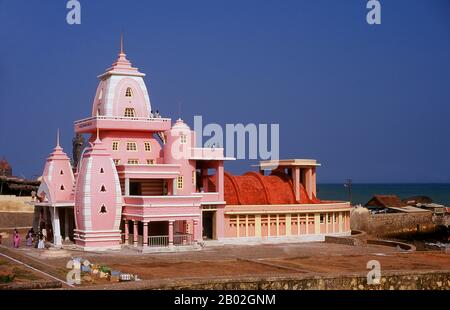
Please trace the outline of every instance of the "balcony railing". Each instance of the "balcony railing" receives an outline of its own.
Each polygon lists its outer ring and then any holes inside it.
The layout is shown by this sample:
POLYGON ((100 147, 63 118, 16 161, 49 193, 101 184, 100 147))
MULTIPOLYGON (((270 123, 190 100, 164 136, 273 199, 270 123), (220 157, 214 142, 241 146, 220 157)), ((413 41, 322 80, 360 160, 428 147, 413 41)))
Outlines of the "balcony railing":
POLYGON ((173 238, 173 243, 175 246, 192 245, 194 241, 193 236, 192 234, 175 234, 173 238))
POLYGON ((161 235, 159 236, 149 236, 148 239, 148 246, 151 247, 165 247, 169 246, 169 236, 167 235, 161 235))
POLYGON ((164 131, 170 129, 171 123, 171 119, 165 118, 155 118, 133 117, 100 116, 93 117, 87 118, 74 122, 75 131, 80 133, 91 132, 97 128, 104 129, 114 129, 131 130, 129 131, 137 130, 164 131))
POLYGON ((172 120, 169 118, 155 118, 135 117, 127 117, 107 116, 93 116, 95 117, 91 117, 79 120, 74 122, 75 125, 78 125, 84 123, 88 121, 99 120, 105 120, 124 121, 135 120, 149 122, 169 122, 172 120))

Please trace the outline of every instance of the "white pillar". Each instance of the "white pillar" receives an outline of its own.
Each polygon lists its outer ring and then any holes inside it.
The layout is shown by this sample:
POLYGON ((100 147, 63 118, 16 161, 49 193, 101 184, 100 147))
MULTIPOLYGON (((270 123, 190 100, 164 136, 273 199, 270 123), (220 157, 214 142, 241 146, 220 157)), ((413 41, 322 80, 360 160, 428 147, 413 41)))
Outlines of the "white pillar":
POLYGON ((66 207, 68 208, 65 208, 65 223, 64 221, 65 227, 65 241, 70 241, 69 233, 70 225, 70 208, 66 207))
POLYGON ((148 245, 148 227, 149 223, 147 222, 143 222, 143 247, 147 247, 148 245))
POLYGON ((125 178, 125 185, 124 183, 125 189, 125 196, 129 196, 130 194, 130 180, 129 178, 125 178))
POLYGON ((172 195, 176 195, 177 193, 177 178, 176 178, 174 179, 173 179, 172 194, 172 195))
POLYGON ((138 246, 138 222, 137 220, 133 220, 133 244, 134 246, 138 246))
POLYGON ((61 232, 60 227, 60 222, 58 209, 54 207, 50 207, 51 215, 52 219, 53 237, 53 242, 55 246, 60 247, 62 244, 61 232))

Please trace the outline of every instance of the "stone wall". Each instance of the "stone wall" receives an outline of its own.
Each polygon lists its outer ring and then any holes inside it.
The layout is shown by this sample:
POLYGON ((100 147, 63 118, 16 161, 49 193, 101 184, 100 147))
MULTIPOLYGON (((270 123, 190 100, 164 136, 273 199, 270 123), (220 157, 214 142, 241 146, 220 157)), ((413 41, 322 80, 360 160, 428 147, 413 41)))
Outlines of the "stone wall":
POLYGON ((31 196, 24 196, 4 195, 0 195, 0 212, 34 212, 34 206, 31 205, 26 202, 31 202, 32 199, 31 196))
POLYGON ((322 278, 317 277, 313 278, 303 278, 297 277, 238 280, 214 280, 196 283, 192 282, 188 284, 168 285, 159 289, 198 289, 203 290, 207 289, 222 290, 406 290, 450 290, 450 272, 425 272, 427 273, 407 274, 388 274, 381 277, 379 285, 368 285, 366 276, 341 276, 322 278))
POLYGON ((355 246, 365 246, 367 242, 367 236, 366 232, 362 231, 352 230, 351 235, 349 236, 325 236, 325 243, 332 243, 348 245, 355 246))
POLYGON ((30 228, 32 227, 33 219, 33 213, 25 212, 0 212, 0 230, 3 231, 11 230, 15 228, 30 228))
POLYGON ((351 213, 351 228, 354 229, 365 231, 370 235, 378 237, 394 237, 405 233, 422 232, 431 232, 436 230, 437 226, 433 221, 431 212, 405 213, 375 214, 370 214, 370 212, 358 209, 366 209, 364 208, 358 208, 351 213))
POLYGON ((3 231, 7 231, 11 230, 15 228, 28 228, 32 226, 34 209, 34 207, 26 202, 31 202, 31 197, 21 196, 21 197, 10 195, 0 195, 0 229, 3 231))

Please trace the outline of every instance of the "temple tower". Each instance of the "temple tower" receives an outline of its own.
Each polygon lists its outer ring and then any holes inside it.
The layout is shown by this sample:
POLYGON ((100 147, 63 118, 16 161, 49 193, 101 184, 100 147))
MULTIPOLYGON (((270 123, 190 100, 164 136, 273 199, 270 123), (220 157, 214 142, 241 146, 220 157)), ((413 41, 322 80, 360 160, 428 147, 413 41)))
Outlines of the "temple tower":
POLYGON ((121 237, 120 224, 122 208, 122 198, 119 180, 115 166, 110 154, 99 139, 97 138, 89 147, 82 157, 78 173, 75 191, 75 217, 76 221, 75 240, 76 244, 85 250, 120 249, 121 237))

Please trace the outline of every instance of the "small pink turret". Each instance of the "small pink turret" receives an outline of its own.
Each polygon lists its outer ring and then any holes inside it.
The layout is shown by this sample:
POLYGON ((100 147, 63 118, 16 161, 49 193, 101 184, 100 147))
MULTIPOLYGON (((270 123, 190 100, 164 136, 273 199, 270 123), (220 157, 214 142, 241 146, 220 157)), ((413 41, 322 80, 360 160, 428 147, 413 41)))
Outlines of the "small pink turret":
POLYGON ((118 249, 121 243, 120 226, 122 207, 122 199, 121 190, 116 168, 110 155, 98 137, 84 154, 78 173, 75 192, 75 218, 76 222, 75 239, 76 244, 87 250, 118 249))
MULTIPOLYGON (((56 146, 48 158, 45 165, 41 183, 39 187, 37 195, 40 202, 50 207, 48 209, 51 216, 51 220, 53 229, 53 242, 55 246, 62 246, 62 241, 60 225, 60 217, 59 210, 64 206, 71 205, 71 195, 73 190, 74 180, 70 159, 60 146, 59 139, 59 130, 57 136, 57 141, 56 146)), ((36 208, 33 222, 33 226, 37 231, 39 228, 39 219, 41 211, 41 208, 36 208)))
POLYGON ((41 185, 38 191, 38 197, 52 204, 60 202, 66 202, 71 200, 70 198, 74 182, 74 178, 69 157, 67 155, 60 146, 59 139, 59 132, 58 130, 57 139, 57 144, 53 151, 47 159, 42 177, 41 185))

